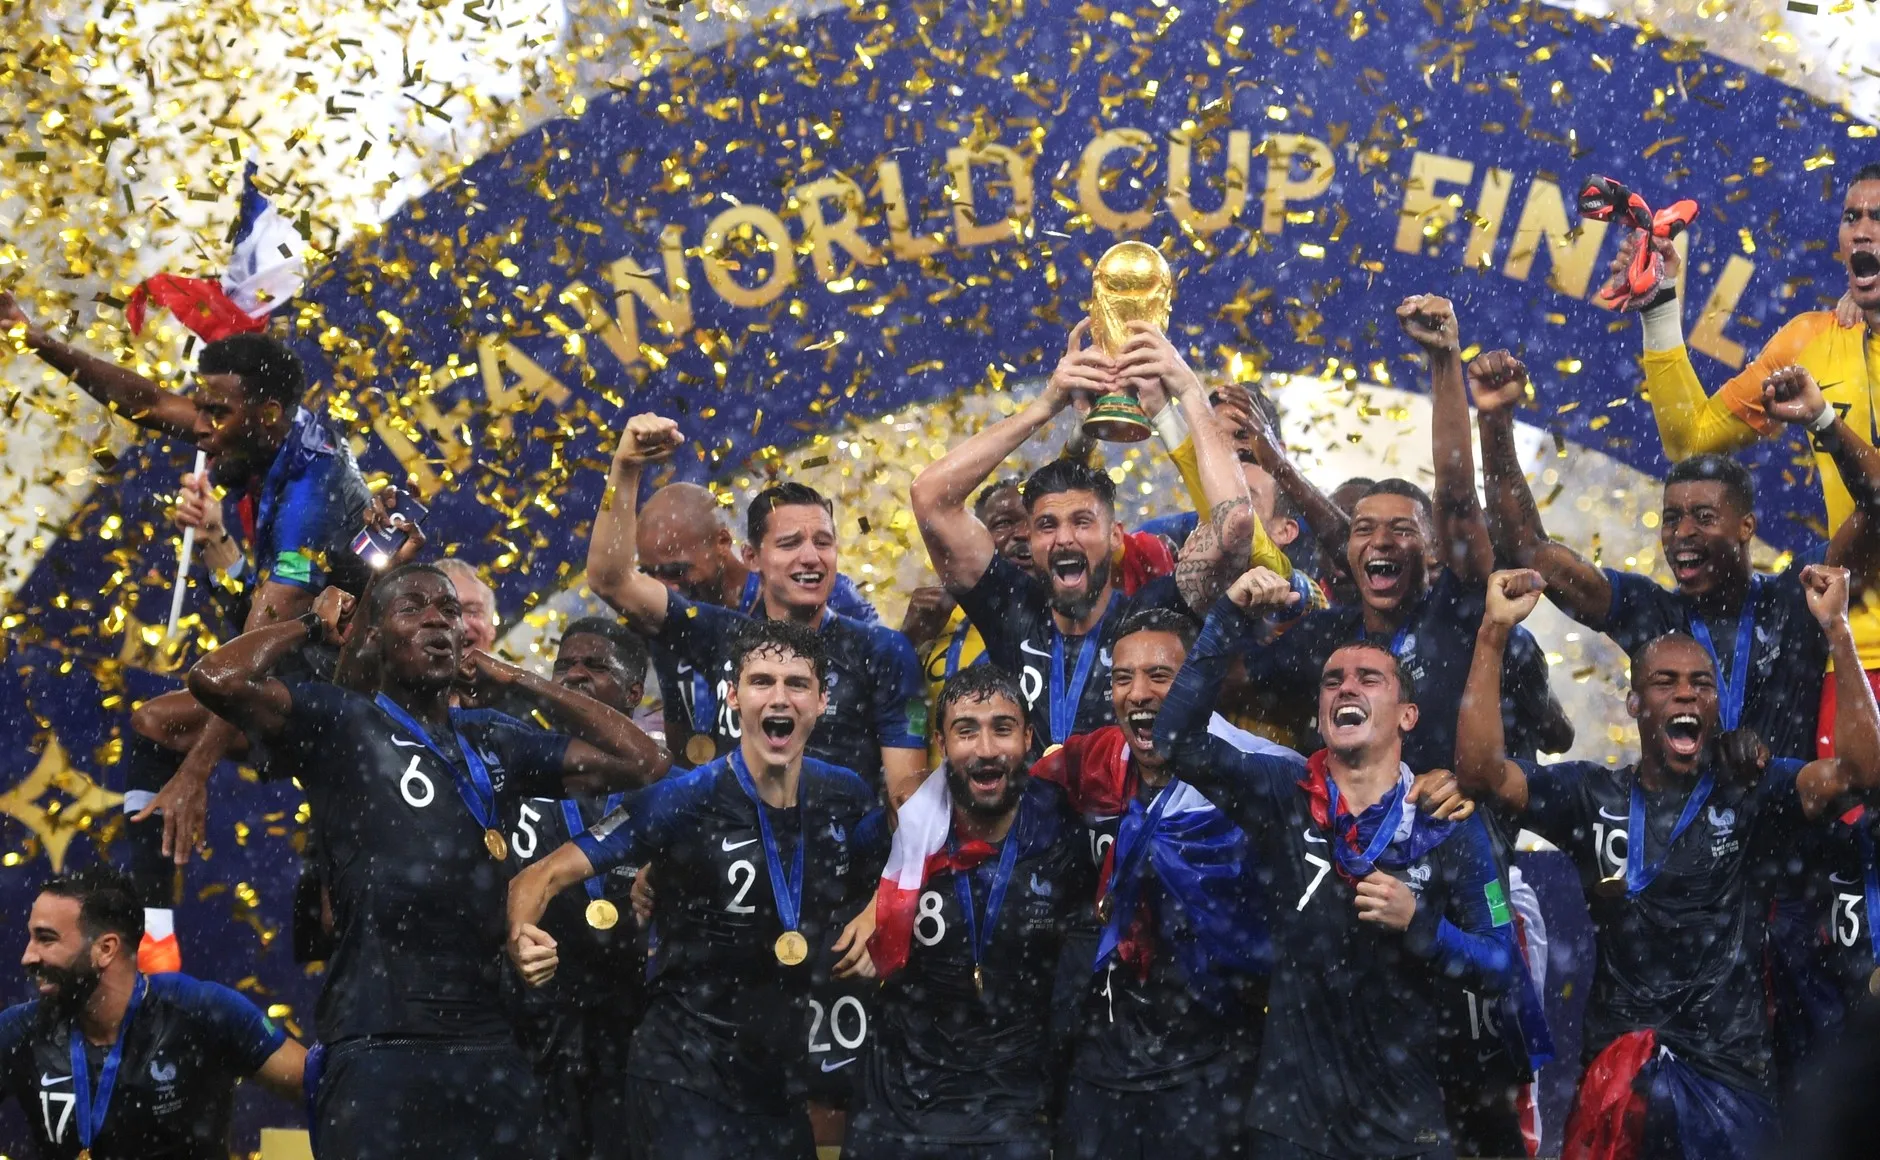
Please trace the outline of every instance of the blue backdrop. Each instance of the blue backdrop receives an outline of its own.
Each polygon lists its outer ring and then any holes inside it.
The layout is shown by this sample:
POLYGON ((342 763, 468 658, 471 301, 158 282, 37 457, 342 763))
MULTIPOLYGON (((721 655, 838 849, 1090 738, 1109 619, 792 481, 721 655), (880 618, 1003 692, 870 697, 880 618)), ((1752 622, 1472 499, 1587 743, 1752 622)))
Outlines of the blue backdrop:
MULTIPOLYGON (((1178 274, 1174 335, 1198 365, 1415 381, 1389 310, 1405 294, 1438 291, 1458 301, 1466 344, 1513 346, 1536 371, 1540 424, 1654 474, 1666 467, 1638 383, 1635 327, 1590 302, 1620 237, 1571 215, 1578 180, 1610 172, 1657 202, 1696 197, 1685 315, 1700 372, 1714 387, 1789 315, 1833 302, 1845 283, 1831 252, 1840 189, 1863 128, 1778 83, 1682 47, 1527 4, 1489 4, 1468 17, 1405 4, 1102 8, 1036 0, 1021 7, 887 3, 742 37, 722 52, 610 87, 579 115, 536 128, 361 238, 322 272, 293 323, 326 405, 353 427, 364 467, 410 481, 432 502, 431 539, 490 569, 507 620, 578 578, 612 428, 637 409, 681 414, 700 452, 677 467, 688 478, 790 470, 799 444, 845 415, 864 416, 1048 370, 1082 308, 1094 259, 1117 238, 1137 236, 1161 247, 1178 274)), ((143 626, 162 621, 175 548, 162 507, 190 450, 149 440, 119 461, 14 599, 0 679, 8 864, 2 912, 17 924, 54 847, 80 826, 109 831, 109 810, 94 812, 129 705, 174 682, 143 626)), ((306 1013, 317 982, 290 963, 284 932, 298 795, 222 775, 207 862, 190 867, 180 925, 189 969, 306 1013)), ((1761 450, 1766 537, 1785 548, 1811 542, 1820 499, 1790 448, 1761 450)), ((294 1120, 283 1108, 248 1108, 243 1125, 294 1120)))

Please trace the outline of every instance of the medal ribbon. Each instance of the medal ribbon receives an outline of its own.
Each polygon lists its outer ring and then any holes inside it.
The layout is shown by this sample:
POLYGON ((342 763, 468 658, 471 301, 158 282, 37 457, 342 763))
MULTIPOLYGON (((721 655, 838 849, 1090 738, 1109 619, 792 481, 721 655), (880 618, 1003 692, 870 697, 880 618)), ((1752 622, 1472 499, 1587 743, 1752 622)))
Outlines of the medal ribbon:
POLYGON ((957 627, 953 639, 947 648, 944 673, 944 677, 949 679, 958 672, 965 642, 971 627, 970 622, 962 621, 957 627))
POLYGON ((1880 929, 1875 929, 1875 918, 1880 915, 1880 867, 1876 867, 1875 849, 1872 835, 1868 828, 1868 819, 1864 816, 1854 824, 1863 862, 1865 904, 1870 945, 1876 966, 1880 968, 1880 929))
POLYGON ((134 1017, 148 986, 147 978, 139 975, 113 1043, 101 1067, 95 1098, 91 1093, 89 1069, 83 1033, 76 1020, 69 1026, 70 1057, 75 1096, 74 1108, 80 1149, 87 1152, 103 1128, 134 1017))
POLYGON ((382 692, 375 697, 376 704, 402 727, 413 733, 449 770, 460 797, 479 826, 486 831, 494 829, 495 794, 486 768, 480 756, 456 727, 458 709, 450 709, 454 735, 468 769, 468 775, 437 746, 423 727, 382 692))
MULTIPOLYGON (((1093 969, 1100 970, 1122 940, 1122 934, 1136 908, 1141 866, 1151 846, 1154 833, 1168 806, 1184 782, 1172 777, 1157 794, 1147 809, 1142 824, 1131 833, 1125 846, 1120 824, 1117 840, 1112 849, 1112 871, 1105 895, 1112 899, 1108 918, 1101 936, 1093 969)), ((1131 800, 1131 808, 1140 808, 1137 801, 1131 800)))
MULTIPOLYGON (((973 870, 957 870, 954 875, 955 890, 963 915, 974 965, 978 968, 983 962, 1001 911, 1004 898, 1015 867, 1020 840, 1019 827, 1020 818, 1016 818, 1005 839, 987 899, 983 926, 978 922, 971 882, 973 870)), ((957 860, 958 852, 956 841, 949 835, 949 848, 957 860)))
POLYGON ((1707 769, 1691 793, 1667 842, 1664 852, 1655 863, 1646 859, 1645 807, 1642 787, 1635 773, 1632 784, 1627 823, 1628 846, 1625 870, 1628 896, 1636 896, 1649 886, 1661 872, 1664 862, 1678 839, 1690 826, 1709 797, 1714 785, 1714 774, 1707 769))
MULTIPOLYGON (((305 437, 305 429, 315 418, 305 407, 298 407, 289 432, 275 456, 264 478, 255 509, 254 524, 248 530, 252 542, 251 547, 257 556, 258 566, 272 566, 272 560, 261 560, 260 534, 272 528, 276 506, 286 486, 291 453, 305 437)), ((286 550, 295 550, 300 545, 287 545, 286 550)))
POLYGON ((715 703, 710 682, 703 673, 695 669, 692 672, 692 693, 691 720, 694 735, 713 736, 715 724, 715 703))
MULTIPOLYGON (((785 931, 798 931, 804 879, 805 853, 809 835, 806 826, 801 826, 790 877, 785 877, 780 854, 767 816, 766 809, 746 765, 740 748, 731 752, 730 763, 742 789, 754 804, 778 917, 785 931)), ((799 784, 797 805, 800 821, 803 815, 805 794, 804 787, 799 784)))
MULTIPOLYGON (((562 799, 559 803, 566 827, 570 838, 583 832, 586 828, 577 803, 568 799, 562 799)), ((604 876, 597 875, 584 879, 584 886, 590 900, 600 900, 603 896, 604 876)), ((601 817, 605 818, 613 812, 625 797, 625 793, 615 793, 608 796, 601 810, 601 817)))
POLYGON ((1357 815, 1350 815, 1350 827, 1341 826, 1339 817, 1340 797, 1336 780, 1328 774, 1325 779, 1328 815, 1333 838, 1332 845, 1334 858, 1341 870, 1355 879, 1362 879, 1374 871, 1376 861, 1391 846, 1403 824, 1407 802, 1406 786, 1407 774, 1400 775, 1399 785, 1392 791, 1391 803, 1367 847, 1361 855, 1354 852, 1347 837, 1355 838, 1357 827, 1357 815))
POLYGON ((1051 735, 1049 743, 1062 744, 1072 735, 1078 707, 1099 649, 1101 635, 1109 613, 1107 605, 1104 615, 1084 638, 1073 675, 1068 685, 1065 676, 1065 637, 1052 622, 1051 668, 1049 690, 1051 735))
POLYGON ((1703 618, 1693 612, 1687 618, 1692 635, 1711 658, 1717 670, 1720 720, 1723 730, 1730 731, 1739 727, 1746 696, 1751 653, 1753 646, 1755 609, 1761 586, 1762 577, 1752 575, 1750 590, 1740 611, 1733 656, 1727 678, 1717 653, 1708 627, 1703 618))

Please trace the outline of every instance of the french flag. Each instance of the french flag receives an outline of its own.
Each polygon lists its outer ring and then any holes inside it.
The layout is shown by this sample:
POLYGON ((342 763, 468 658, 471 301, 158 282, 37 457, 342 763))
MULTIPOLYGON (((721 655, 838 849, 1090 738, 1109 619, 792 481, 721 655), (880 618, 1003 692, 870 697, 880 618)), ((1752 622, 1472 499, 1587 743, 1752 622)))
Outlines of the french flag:
POLYGON ((207 342, 265 329, 272 312, 299 292, 306 282, 305 239, 255 186, 256 165, 251 161, 246 167, 239 216, 233 233, 234 249, 231 266, 219 282, 170 274, 157 274, 135 288, 124 312, 133 334, 141 333, 149 301, 170 310, 181 324, 207 342))
POLYGON ((920 787, 900 806, 889 858, 883 871, 876 899, 877 928, 868 946, 879 976, 886 978, 901 969, 907 962, 920 894, 928 874, 930 861, 941 857, 951 828, 952 810, 944 762, 924 779, 920 787))

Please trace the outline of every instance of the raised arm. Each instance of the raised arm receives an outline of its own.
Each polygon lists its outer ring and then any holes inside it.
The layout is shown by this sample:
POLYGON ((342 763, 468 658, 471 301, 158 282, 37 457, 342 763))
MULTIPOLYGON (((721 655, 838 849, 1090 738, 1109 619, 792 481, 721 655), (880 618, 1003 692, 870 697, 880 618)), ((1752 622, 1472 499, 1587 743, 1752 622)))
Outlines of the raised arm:
MULTIPOLYGON (((1252 452, 1258 465, 1269 474, 1294 507, 1304 516, 1327 564, 1343 573, 1349 571, 1347 552, 1351 516, 1301 473, 1282 447, 1277 434, 1258 411, 1249 404, 1244 408, 1252 435, 1252 452)), ((1222 408, 1230 406, 1225 400, 1222 408)))
POLYGON ((595 794, 640 788, 663 777, 672 763, 665 751, 624 714, 591 697, 541 677, 480 650, 470 653, 480 682, 508 686, 528 696, 572 737, 564 761, 564 781, 569 792, 595 794))
POLYGON ((1075 400, 1082 410, 1090 394, 1108 392, 1116 383, 1113 361, 1097 347, 1082 345, 1091 326, 1086 318, 1071 332, 1065 353, 1052 374, 1043 393, 1014 414, 978 431, 921 472, 912 483, 911 504, 931 561, 944 586, 955 593, 970 589, 984 574, 994 555, 992 536, 970 508, 972 494, 1014 452, 1075 400))
POLYGON ((1408 297, 1397 307, 1396 315, 1405 333, 1421 346, 1430 364, 1432 413, 1432 448, 1435 483, 1433 501, 1438 520, 1439 560, 1460 578, 1484 583, 1493 569, 1493 552, 1476 486, 1473 450, 1469 435, 1468 402, 1464 388, 1458 325, 1451 301, 1434 294, 1408 297))
POLYGON ((1848 575, 1845 569, 1812 564, 1801 572, 1807 603, 1829 640, 1837 700, 1834 728, 1835 757, 1808 763, 1797 776, 1797 788, 1806 817, 1820 818, 1841 796, 1849 792, 1869 793, 1880 788, 1880 711, 1861 663, 1848 619, 1848 575))
POLYGON ((10 293, 0 292, 0 333, 10 332, 17 342, 52 367, 69 376, 84 392, 141 426, 185 439, 194 438, 197 410, 194 402, 185 396, 168 391, 130 369, 88 353, 55 337, 34 325, 10 293))
POLYGON ((1829 406, 1812 373, 1797 364, 1778 368, 1763 382, 1763 411, 1773 420, 1806 429, 1817 448, 1828 452, 1833 459, 1844 484, 1857 505, 1871 514, 1880 508, 1880 452, 1847 425, 1839 413, 1829 406))
POLYGON ((1546 584, 1539 573, 1525 570, 1493 573, 1487 586, 1486 608, 1478 633, 1458 718, 1456 752, 1456 778, 1464 793, 1479 800, 1493 799, 1518 815, 1528 807, 1528 780, 1519 766, 1507 759, 1502 712, 1502 671, 1507 644, 1514 627, 1534 609, 1546 584))
POLYGON ((612 460, 607 489, 593 525, 587 559, 587 584, 592 591, 646 633, 657 633, 664 623, 669 595, 664 585, 637 567, 637 502, 642 473, 647 464, 668 458, 684 440, 675 421, 650 413, 632 416, 619 441, 612 460))
POLYGON ((1605 573, 1572 549, 1549 539, 1518 457, 1514 435, 1513 409, 1525 395, 1528 379, 1524 364, 1506 351, 1490 351, 1473 360, 1468 369, 1469 383, 1476 407, 1482 448, 1484 485, 1488 498, 1487 523, 1496 557, 1511 567, 1540 571, 1552 599, 1574 619, 1599 631, 1604 629, 1612 604, 1611 584, 1605 573))

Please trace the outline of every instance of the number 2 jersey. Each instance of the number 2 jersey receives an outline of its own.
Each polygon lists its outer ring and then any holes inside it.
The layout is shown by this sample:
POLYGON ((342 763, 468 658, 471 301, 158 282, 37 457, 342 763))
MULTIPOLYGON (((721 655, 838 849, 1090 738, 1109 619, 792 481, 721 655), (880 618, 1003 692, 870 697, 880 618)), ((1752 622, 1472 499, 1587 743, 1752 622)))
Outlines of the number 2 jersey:
MULTIPOLYGON (((450 765, 366 696, 320 681, 284 681, 293 703, 281 731, 265 743, 269 776, 293 776, 306 792, 333 912, 335 944, 316 1012, 320 1040, 330 1044, 359 1035, 402 1036, 507 1041, 511 1036, 503 995, 507 892, 514 861, 496 862, 485 847, 485 833, 461 798, 450 765)), ((559 795, 568 739, 487 710, 452 713, 464 737, 484 760, 497 800, 497 825, 517 797, 559 795)), ((432 739, 460 762, 455 739, 446 734, 432 739)))
POLYGON ((600 874, 622 864, 653 866, 656 910, 646 1012, 630 1048, 628 1069, 635 1078, 681 1086, 744 1114, 781 1115, 801 1096, 810 989, 825 982, 835 957, 830 949, 845 923, 873 893, 889 848, 885 817, 875 806, 876 794, 853 771, 805 758, 795 808, 763 807, 787 877, 799 844, 805 843, 800 930, 809 943, 809 960, 786 968, 776 959, 775 942, 782 933, 757 812, 759 804, 746 794, 729 760, 723 758, 647 787, 575 840, 600 874))
MULTIPOLYGON (((139 984, 147 989, 128 1028, 113 1094, 103 1124, 94 1137, 91 1151, 98 1157, 135 1157, 139 1160, 227 1160, 234 1083, 257 1072, 287 1038, 252 1002, 229 988, 178 974, 144 976, 139 984)), ((24 1111, 34 1152, 42 1160, 74 1160, 80 1149, 69 1036, 76 1033, 70 1021, 56 1017, 51 1007, 35 1000, 0 1012, 0 1081, 24 1111)), ((90 1092, 96 1096, 100 1071, 110 1048, 86 1044, 90 1092)))

